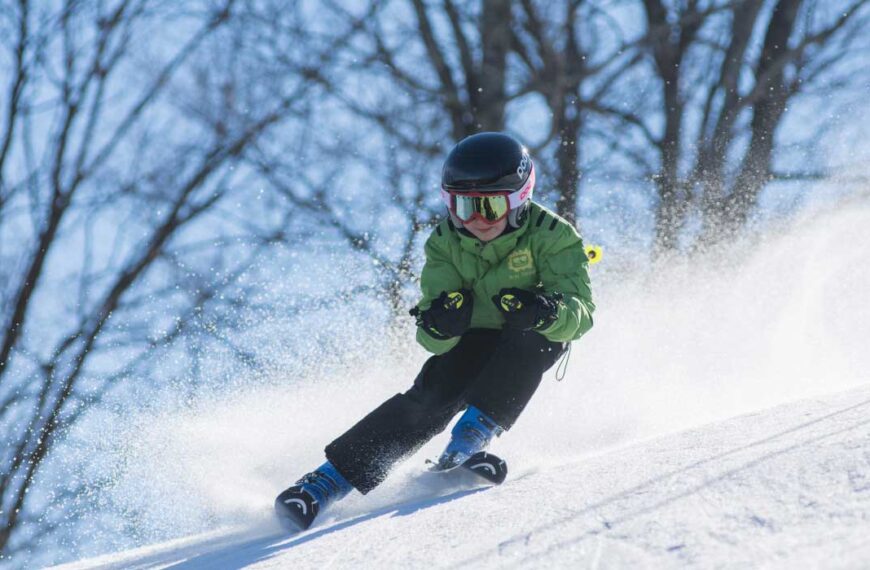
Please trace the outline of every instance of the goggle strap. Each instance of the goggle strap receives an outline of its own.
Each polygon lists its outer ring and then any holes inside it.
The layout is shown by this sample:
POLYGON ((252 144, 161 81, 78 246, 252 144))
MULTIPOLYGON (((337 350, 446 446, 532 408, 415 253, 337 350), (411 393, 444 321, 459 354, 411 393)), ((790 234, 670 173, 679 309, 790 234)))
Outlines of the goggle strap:
POLYGON ((441 197, 448 209, 452 209, 452 205, 451 194, 447 191, 442 188, 440 192, 441 192, 441 197))

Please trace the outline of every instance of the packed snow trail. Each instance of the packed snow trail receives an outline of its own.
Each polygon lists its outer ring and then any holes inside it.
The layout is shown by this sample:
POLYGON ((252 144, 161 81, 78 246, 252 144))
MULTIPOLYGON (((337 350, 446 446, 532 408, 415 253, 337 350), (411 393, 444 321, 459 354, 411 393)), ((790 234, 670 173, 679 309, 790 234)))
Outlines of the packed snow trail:
POLYGON ((468 568, 562 568, 762 566, 797 568, 866 568, 870 563, 870 386, 794 403, 616 449, 544 469, 519 469, 500 487, 449 492, 443 496, 385 506, 341 520, 328 520, 304 533, 290 538, 266 528, 194 538, 65 566, 66 570, 90 568, 172 568, 176 569, 283 568, 381 568, 385 567, 468 568))

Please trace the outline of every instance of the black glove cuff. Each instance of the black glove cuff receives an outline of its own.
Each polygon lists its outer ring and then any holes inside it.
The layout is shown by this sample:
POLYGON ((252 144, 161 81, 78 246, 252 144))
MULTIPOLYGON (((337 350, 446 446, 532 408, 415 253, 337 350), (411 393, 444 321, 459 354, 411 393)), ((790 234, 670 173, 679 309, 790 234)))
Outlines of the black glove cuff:
POLYGON ((426 311, 421 311, 418 307, 414 306, 409 312, 410 315, 415 317, 416 325, 426 332, 430 336, 438 340, 446 340, 452 337, 450 337, 441 333, 436 329, 434 327, 426 311))
POLYGON ((420 326, 424 332, 426 332, 428 335, 437 340, 448 340, 453 337, 443 334, 436 330, 434 327, 425 325, 418 322, 418 326, 420 326))
POLYGON ((533 330, 540 331, 549 327, 558 319, 559 305, 561 298, 560 293, 552 296, 544 295, 539 295, 537 321, 533 330))
POLYGON ((491 299, 504 316, 508 328, 539 331, 547 328, 558 319, 559 304, 562 298, 560 293, 545 294, 516 288, 505 288, 491 299))

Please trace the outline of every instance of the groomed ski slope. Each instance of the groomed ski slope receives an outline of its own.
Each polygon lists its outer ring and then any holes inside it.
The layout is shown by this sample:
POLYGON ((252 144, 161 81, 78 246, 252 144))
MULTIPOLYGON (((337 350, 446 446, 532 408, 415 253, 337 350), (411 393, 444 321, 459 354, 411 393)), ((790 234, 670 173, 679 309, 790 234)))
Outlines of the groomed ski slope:
POLYGON ((270 504, 278 492, 323 461, 323 447, 386 398, 408 388, 427 355, 413 343, 413 329, 391 339, 375 324, 353 322, 354 334, 367 339, 359 353, 326 348, 323 365, 304 377, 283 372, 269 382, 246 384, 202 396, 181 406, 152 407, 120 422, 110 416, 95 423, 103 437, 94 440, 95 471, 111 484, 100 489, 98 509, 78 514, 79 541, 43 548, 43 560, 89 559, 70 568, 338 568, 545 567, 549 568, 698 567, 870 568, 870 307, 866 292, 870 277, 870 202, 863 198, 825 209, 811 209, 778 229, 730 246, 721 262, 700 263, 675 259, 633 270, 634 257, 612 255, 595 269, 596 323, 592 333, 574 345, 565 380, 557 383, 551 370, 514 428, 494 443, 492 451, 508 459, 512 473, 502 488, 460 493, 425 486, 420 479, 424 459, 438 455, 448 436, 442 433, 396 469, 383 485, 365 497, 355 493, 331 508, 310 532, 292 539, 277 535, 270 504))
POLYGON ((365 511, 365 504, 378 505, 377 493, 357 499, 348 518, 329 518, 295 538, 284 536, 264 518, 261 526, 222 531, 63 566, 66 570, 90 568, 163 568, 186 569, 275 568, 570 568, 687 567, 870 568, 870 385, 860 388, 804 400, 546 466, 516 465, 504 486, 474 490, 427 489, 418 483, 411 499, 365 511))

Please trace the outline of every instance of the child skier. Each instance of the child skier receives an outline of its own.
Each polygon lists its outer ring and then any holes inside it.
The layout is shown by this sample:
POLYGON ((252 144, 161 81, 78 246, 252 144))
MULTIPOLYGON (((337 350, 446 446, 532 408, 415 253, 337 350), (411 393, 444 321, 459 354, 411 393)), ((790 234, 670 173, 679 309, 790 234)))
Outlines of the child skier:
POLYGON ((436 227, 425 245, 426 259, 421 278, 422 301, 410 312, 417 317, 417 341, 432 354, 407 392, 393 396, 325 448, 327 462, 276 497, 275 508, 282 521, 293 528, 306 529, 325 508, 354 490, 366 494, 380 484, 395 463, 411 454, 444 429, 458 412, 465 410, 450 434, 451 439, 434 469, 451 469, 487 447, 492 438, 511 428, 537 388, 544 372, 560 358, 570 341, 578 339, 592 327, 593 305, 583 243, 574 226, 531 200, 535 182, 535 169, 527 150, 512 137, 499 133, 480 133, 464 139, 451 150, 442 169, 442 195, 450 215, 436 227))

